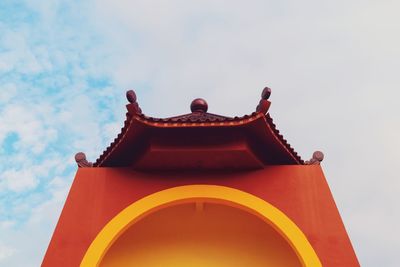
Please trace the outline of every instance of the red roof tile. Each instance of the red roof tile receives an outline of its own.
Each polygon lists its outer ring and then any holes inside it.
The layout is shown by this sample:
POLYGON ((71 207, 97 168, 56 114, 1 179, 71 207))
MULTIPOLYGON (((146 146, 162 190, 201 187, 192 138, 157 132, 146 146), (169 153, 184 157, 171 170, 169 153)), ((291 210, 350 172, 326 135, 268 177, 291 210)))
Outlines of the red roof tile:
MULTIPOLYGON (((251 114, 240 117, 228 117, 204 112, 208 109, 205 101, 200 99, 194 101, 202 101, 199 106, 194 105, 197 110, 192 109, 192 113, 168 118, 155 118, 144 115, 136 101, 136 96, 131 90, 126 94, 130 103, 127 105, 128 113, 120 134, 114 140, 105 150, 92 166, 99 167, 105 166, 108 158, 116 151, 119 146, 123 146, 125 142, 129 142, 124 139, 133 139, 129 141, 134 143, 135 136, 135 132, 141 131, 144 127, 178 128, 201 127, 209 128, 222 127, 232 127, 244 125, 261 118, 264 118, 265 128, 271 133, 267 136, 272 136, 272 142, 291 159, 292 164, 305 164, 301 158, 288 143, 279 132, 268 112, 267 114, 270 103, 267 99, 261 99, 259 106, 257 108, 258 111, 251 114)), ((263 93, 263 97, 267 95, 269 98, 270 90, 269 94, 263 93)))

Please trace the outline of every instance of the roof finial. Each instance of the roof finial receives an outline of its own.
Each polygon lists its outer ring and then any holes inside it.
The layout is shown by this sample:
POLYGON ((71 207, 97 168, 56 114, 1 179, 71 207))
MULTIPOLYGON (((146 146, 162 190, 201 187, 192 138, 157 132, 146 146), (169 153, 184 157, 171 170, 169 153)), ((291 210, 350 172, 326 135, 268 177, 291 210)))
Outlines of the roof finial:
POLYGON ((131 103, 135 103, 137 99, 136 96, 135 92, 132 90, 128 90, 126 93, 127 100, 131 103))
POLYGON ((76 164, 77 162, 78 167, 92 167, 93 165, 92 163, 87 161, 85 153, 81 152, 77 152, 79 153, 76 153, 75 158, 76 164))
POLYGON ((305 162, 305 164, 310 165, 318 165, 323 161, 324 157, 324 156, 323 152, 319 151, 315 151, 312 156, 312 158, 308 161, 305 162))
POLYGON ((204 99, 200 98, 198 98, 193 100, 190 107, 192 112, 207 112, 208 108, 208 104, 207 103, 204 99))
POLYGON ((269 87, 265 87, 262 92, 261 97, 261 99, 256 109, 256 111, 261 113, 266 114, 268 111, 271 104, 272 103, 268 100, 270 96, 272 91, 271 90, 269 87))
POLYGON ((272 92, 272 91, 269 87, 265 87, 263 90, 261 95, 262 99, 268 100, 272 92))
POLYGON ((137 102, 137 98, 135 93, 134 90, 128 90, 126 93, 126 97, 130 104, 127 105, 128 113, 132 114, 142 114, 142 111, 139 106, 137 102))

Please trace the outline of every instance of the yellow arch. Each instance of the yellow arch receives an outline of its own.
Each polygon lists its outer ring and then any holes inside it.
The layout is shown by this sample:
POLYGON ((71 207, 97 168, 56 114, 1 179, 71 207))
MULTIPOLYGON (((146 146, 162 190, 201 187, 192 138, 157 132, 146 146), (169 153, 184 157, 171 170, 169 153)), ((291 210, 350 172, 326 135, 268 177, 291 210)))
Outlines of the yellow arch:
POLYGON ((304 234, 291 219, 278 209, 267 202, 251 194, 235 189, 223 186, 211 185, 186 185, 172 188, 157 192, 141 199, 133 203, 118 214, 101 230, 89 247, 81 263, 80 267, 89 267, 98 266, 108 249, 119 236, 127 229, 141 218, 154 211, 162 208, 168 205, 179 203, 190 202, 196 200, 211 200, 215 202, 225 203, 243 209, 256 215, 275 228, 288 242, 295 251, 303 266, 308 266, 317 267, 322 265, 316 253, 304 234))

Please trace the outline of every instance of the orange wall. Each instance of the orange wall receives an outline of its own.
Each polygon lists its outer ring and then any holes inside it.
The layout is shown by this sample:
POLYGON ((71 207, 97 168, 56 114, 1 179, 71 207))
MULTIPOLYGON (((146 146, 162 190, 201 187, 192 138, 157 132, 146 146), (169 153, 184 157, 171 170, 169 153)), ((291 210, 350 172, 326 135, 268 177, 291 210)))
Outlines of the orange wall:
POLYGON ((198 172, 176 173, 172 172, 154 173, 145 173, 134 171, 128 168, 79 168, 69 195, 45 257, 42 266, 78 266, 91 242, 106 223, 123 209, 135 201, 145 196, 164 189, 181 185, 196 184, 211 184, 227 186, 248 192, 265 200, 279 209, 292 219, 305 234, 314 248, 324 266, 359 266, 358 262, 344 227, 321 169, 318 165, 309 166, 305 165, 290 165, 268 167, 259 171, 223 173, 219 172, 202 173, 198 172))

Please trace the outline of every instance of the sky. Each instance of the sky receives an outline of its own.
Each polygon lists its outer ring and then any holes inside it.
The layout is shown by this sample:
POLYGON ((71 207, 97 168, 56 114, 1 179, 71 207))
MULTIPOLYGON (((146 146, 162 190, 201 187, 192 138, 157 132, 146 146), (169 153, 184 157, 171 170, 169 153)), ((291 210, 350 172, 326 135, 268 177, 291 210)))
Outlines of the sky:
POLYGON ((2 0, 0 4, 0 266, 30 267, 40 265, 49 242, 77 168, 73 156, 80 151, 85 152, 89 160, 94 161, 118 134, 125 118, 126 90, 135 89, 142 111, 148 116, 165 117, 188 113, 191 100, 200 96, 207 100, 210 112, 230 116, 249 114, 255 110, 265 85, 272 88, 270 113, 282 134, 304 159, 309 159, 314 150, 323 150, 325 157, 322 166, 356 253, 362 266, 397 266, 400 249, 400 211, 399 207, 400 181, 398 172, 400 144, 400 108, 398 103, 400 79, 400 2, 395 0, 279 1, 232 1, 210 0, 194 1, 172 0, 167 1, 89 0, 80 1, 2 0))

